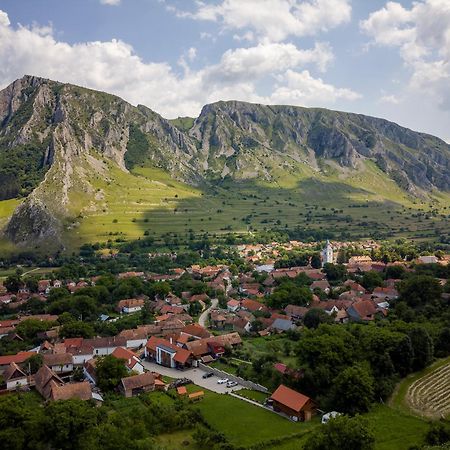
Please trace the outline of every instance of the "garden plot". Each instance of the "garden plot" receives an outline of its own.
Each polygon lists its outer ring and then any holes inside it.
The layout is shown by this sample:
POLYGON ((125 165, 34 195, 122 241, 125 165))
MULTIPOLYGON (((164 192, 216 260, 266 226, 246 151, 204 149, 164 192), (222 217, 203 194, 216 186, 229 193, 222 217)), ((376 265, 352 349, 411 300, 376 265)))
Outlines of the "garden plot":
POLYGON ((406 399, 411 408, 422 415, 435 418, 445 417, 450 414, 450 362, 449 362, 412 383, 407 392, 406 399))

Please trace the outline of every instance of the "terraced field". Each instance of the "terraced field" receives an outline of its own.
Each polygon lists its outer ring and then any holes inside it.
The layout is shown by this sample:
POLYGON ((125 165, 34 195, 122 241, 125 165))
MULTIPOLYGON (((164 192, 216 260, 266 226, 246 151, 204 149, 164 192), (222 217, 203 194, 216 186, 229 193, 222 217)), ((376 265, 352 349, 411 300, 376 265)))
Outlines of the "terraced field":
POLYGON ((450 361, 413 382, 409 387, 406 394, 406 401, 415 412, 431 418, 444 418, 450 416, 450 361))

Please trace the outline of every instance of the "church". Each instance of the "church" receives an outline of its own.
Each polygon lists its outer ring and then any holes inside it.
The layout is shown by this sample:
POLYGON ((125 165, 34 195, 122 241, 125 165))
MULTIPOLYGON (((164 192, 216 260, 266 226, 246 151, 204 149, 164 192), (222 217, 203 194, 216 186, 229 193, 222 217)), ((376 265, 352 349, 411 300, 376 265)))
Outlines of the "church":
POLYGON ((330 240, 327 240, 325 248, 323 249, 321 254, 322 262, 322 268, 325 264, 330 263, 334 263, 334 254, 333 249, 329 241, 330 240))

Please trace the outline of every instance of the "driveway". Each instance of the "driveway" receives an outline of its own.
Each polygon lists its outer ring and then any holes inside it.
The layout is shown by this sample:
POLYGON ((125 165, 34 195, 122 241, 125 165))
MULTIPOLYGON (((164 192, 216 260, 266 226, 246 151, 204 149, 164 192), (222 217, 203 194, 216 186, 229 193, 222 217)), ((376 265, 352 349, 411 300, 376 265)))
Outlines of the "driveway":
POLYGON ((217 382, 219 378, 215 376, 206 379, 202 378, 203 374, 205 373, 202 369, 194 368, 183 370, 172 369, 156 364, 156 363, 143 360, 142 363, 145 368, 151 371, 153 371, 172 378, 188 378, 195 384, 211 391, 222 394, 242 389, 242 386, 238 385, 233 388, 227 388, 225 384, 218 384, 217 382))
POLYGON ((210 307, 201 313, 198 320, 198 324, 202 326, 202 327, 206 327, 206 324, 207 320, 210 310, 216 308, 218 304, 218 299, 213 299, 212 298, 210 307))

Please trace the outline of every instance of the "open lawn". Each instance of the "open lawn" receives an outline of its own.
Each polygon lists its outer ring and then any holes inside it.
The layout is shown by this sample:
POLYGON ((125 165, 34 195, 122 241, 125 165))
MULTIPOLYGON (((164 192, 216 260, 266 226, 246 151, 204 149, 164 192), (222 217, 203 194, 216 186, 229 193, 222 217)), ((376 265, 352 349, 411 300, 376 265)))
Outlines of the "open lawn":
POLYGON ((274 413, 228 395, 217 394, 209 391, 205 391, 205 398, 196 404, 210 425, 227 436, 231 443, 238 445, 249 446, 266 441, 294 434, 306 433, 317 425, 317 421, 306 423, 295 423, 274 413))

